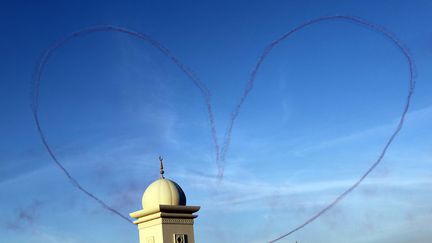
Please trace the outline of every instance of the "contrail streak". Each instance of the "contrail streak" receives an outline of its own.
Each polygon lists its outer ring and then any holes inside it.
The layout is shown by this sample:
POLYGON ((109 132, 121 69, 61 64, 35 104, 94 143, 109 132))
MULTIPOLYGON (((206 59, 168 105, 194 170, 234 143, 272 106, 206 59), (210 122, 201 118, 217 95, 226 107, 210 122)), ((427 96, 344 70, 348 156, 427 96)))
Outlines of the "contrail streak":
POLYGON ((214 117, 211 102, 211 94, 205 85, 196 74, 176 57, 165 47, 161 44, 147 35, 123 28, 109 25, 87 28, 73 33, 55 43, 43 53, 36 66, 32 79, 32 101, 31 105, 33 117, 37 128, 37 130, 42 142, 52 159, 65 175, 72 184, 72 185, 98 203, 103 207, 111 212, 132 223, 132 222, 129 218, 110 206, 81 185, 64 166, 59 160, 53 150, 50 146, 42 129, 40 122, 38 113, 39 105, 39 93, 42 74, 49 59, 54 52, 72 39, 92 33, 97 32, 105 32, 110 31, 123 33, 138 38, 147 42, 160 51, 173 62, 177 66, 190 78, 201 93, 205 102, 210 123, 212 138, 215 152, 216 160, 219 170, 222 171, 220 161, 219 148, 214 117))
POLYGON ((364 179, 380 164, 390 146, 402 128, 408 111, 410 106, 415 87, 415 69, 413 60, 408 50, 397 37, 383 27, 369 22, 359 17, 340 15, 322 17, 306 22, 296 27, 271 43, 269 44, 260 57, 255 67, 252 71, 251 75, 248 81, 243 95, 231 115, 231 119, 227 131, 222 153, 221 154, 222 159, 225 159, 226 148, 229 146, 231 133, 234 123, 240 111, 240 109, 252 88, 257 73, 261 65, 267 56, 274 47, 294 33, 301 30, 306 27, 321 22, 331 20, 347 20, 364 26, 385 36, 389 40, 401 51, 407 62, 409 67, 409 88, 405 103, 397 126, 388 139, 378 157, 375 161, 357 181, 325 207, 301 224, 290 231, 268 242, 272 243, 282 239, 303 228, 317 219, 337 204, 350 193, 359 186, 364 179))

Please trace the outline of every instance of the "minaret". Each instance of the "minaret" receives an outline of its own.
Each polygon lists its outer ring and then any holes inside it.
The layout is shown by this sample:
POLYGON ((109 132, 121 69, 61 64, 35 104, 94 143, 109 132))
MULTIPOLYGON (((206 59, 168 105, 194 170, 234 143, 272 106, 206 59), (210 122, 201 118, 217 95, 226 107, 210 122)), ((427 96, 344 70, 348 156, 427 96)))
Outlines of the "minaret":
POLYGON ((138 225, 140 243, 195 243, 194 238, 194 228, 193 230, 194 219, 198 216, 193 214, 199 210, 200 206, 186 206, 186 197, 180 186, 176 183, 164 177, 163 160, 160 156, 160 178, 149 185, 145 191, 142 198, 142 203, 143 209, 129 214, 132 217, 137 219, 133 223, 138 225))

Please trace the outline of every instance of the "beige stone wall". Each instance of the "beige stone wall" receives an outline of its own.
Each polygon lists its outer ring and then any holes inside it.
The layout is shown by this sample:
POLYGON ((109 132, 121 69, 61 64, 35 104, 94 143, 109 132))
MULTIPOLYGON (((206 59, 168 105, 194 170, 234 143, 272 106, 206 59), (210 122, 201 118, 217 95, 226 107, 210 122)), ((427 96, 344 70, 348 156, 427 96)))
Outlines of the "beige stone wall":
POLYGON ((140 243, 176 243, 174 236, 177 234, 187 235, 187 243, 194 243, 194 232, 193 225, 194 221, 193 219, 177 218, 159 218, 144 222, 138 224, 140 243))
POLYGON ((187 235, 187 243, 194 243, 194 241, 193 219, 163 219, 165 220, 169 222, 169 221, 174 220, 172 221, 177 221, 176 223, 168 223, 164 222, 162 228, 163 226, 163 233, 164 243, 175 243, 174 239, 174 235, 177 234, 183 234, 187 235), (182 221, 178 223, 177 222, 179 221, 182 221))
POLYGON ((161 221, 160 219, 157 219, 142 223, 138 225, 140 241, 140 243, 162 243, 164 242, 163 237, 163 231, 161 222, 157 222, 157 221, 161 221))

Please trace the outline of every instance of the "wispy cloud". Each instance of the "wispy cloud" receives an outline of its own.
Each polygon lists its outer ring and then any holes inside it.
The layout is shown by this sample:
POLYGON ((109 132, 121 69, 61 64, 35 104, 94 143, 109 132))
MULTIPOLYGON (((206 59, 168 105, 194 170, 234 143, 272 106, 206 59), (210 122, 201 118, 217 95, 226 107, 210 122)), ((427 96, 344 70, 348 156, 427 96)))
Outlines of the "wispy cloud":
MULTIPOLYGON (((312 152, 316 150, 320 150, 338 146, 355 141, 367 139, 371 137, 376 136, 384 135, 396 127, 399 117, 387 123, 383 124, 377 126, 354 132, 350 134, 339 136, 321 141, 315 144, 310 145, 303 147, 295 148, 295 154, 304 154, 312 152)), ((405 124, 406 126, 410 126, 411 123, 417 122, 421 120, 424 121, 425 119, 432 120, 432 105, 421 109, 411 111, 407 114, 407 118, 405 124)))
MULTIPOLYGON (((231 206, 238 204, 243 204, 242 208, 246 209, 247 204, 257 202, 267 201, 275 196, 275 194, 279 197, 289 197, 303 195, 316 195, 323 199, 323 203, 328 202, 329 196, 333 195, 337 192, 343 190, 352 185, 355 179, 328 180, 324 180, 304 183, 300 184, 297 182, 283 182, 252 180, 235 179, 226 178, 222 183, 215 177, 210 177, 199 174, 183 173, 182 177, 188 181, 198 190, 203 191, 210 191, 217 187, 218 194, 214 194, 213 198, 206 200, 205 204, 209 204, 209 208, 217 208, 231 206)), ((425 188, 432 186, 432 177, 421 177, 417 176, 412 178, 398 178, 394 177, 380 178, 371 178, 367 180, 362 184, 362 188, 378 188, 387 189, 410 190, 425 188)), ((290 205, 280 205, 284 207, 290 207, 290 205)), ((315 203, 320 200, 314 199, 315 203)))
POLYGON ((33 229, 37 218, 39 215, 39 211, 43 205, 44 204, 43 202, 38 200, 34 200, 31 204, 25 207, 21 207, 16 209, 16 217, 13 219, 4 223, 6 229, 15 231, 22 230, 26 228, 33 229))

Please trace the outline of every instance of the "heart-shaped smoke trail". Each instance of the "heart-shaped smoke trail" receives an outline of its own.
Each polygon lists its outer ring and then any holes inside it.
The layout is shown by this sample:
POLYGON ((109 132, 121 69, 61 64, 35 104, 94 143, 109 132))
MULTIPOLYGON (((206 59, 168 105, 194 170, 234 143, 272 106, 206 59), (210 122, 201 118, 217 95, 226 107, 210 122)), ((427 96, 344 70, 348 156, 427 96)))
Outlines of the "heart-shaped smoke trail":
POLYGON ((403 126, 405 118, 409 108, 415 87, 414 68, 414 63, 406 47, 404 47, 397 37, 383 27, 369 22, 358 17, 342 15, 336 15, 322 17, 306 22, 296 27, 269 44, 265 49, 259 58, 246 84, 243 94, 231 113, 228 123, 223 142, 223 146, 220 148, 217 137, 216 129, 211 102, 211 94, 202 81, 185 65, 166 48, 158 42, 147 35, 123 28, 112 26, 101 26, 89 28, 76 32, 59 41, 50 47, 42 56, 38 63, 33 76, 32 109, 33 115, 38 132, 43 143, 49 154, 58 167, 60 168, 74 186, 91 198, 98 202, 101 206, 128 221, 131 222, 129 218, 108 205, 86 189, 82 187, 78 181, 73 177, 57 158, 47 141, 40 124, 38 114, 38 108, 39 88, 43 70, 53 52, 70 40, 79 36, 95 32, 112 31, 124 33, 138 38, 147 42, 159 50, 176 64, 193 82, 203 96, 207 108, 211 129, 211 134, 214 146, 219 178, 223 178, 225 160, 231 140, 232 129, 236 120, 245 101, 253 87, 256 76, 262 64, 268 55, 275 47, 294 33, 303 29, 308 26, 321 22, 331 20, 347 20, 366 27, 383 35, 389 39, 403 54, 409 65, 409 89, 405 105, 396 128, 390 136, 377 159, 357 181, 329 204, 317 213, 303 223, 288 232, 269 242, 276 242, 301 229, 314 221, 334 206, 357 187, 378 165, 382 160, 385 155, 387 150, 403 126))

